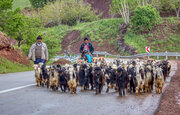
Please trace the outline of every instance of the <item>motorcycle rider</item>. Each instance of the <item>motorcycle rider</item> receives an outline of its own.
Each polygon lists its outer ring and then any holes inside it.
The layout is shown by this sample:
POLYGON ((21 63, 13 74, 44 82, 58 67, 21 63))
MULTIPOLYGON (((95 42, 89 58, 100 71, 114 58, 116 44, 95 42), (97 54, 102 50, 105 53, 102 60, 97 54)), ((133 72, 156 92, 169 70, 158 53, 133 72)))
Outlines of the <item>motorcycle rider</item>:
POLYGON ((93 56, 94 48, 92 44, 90 42, 89 44, 88 38, 85 37, 84 39, 84 43, 81 45, 80 49, 80 53, 82 53, 86 51, 92 58, 93 56))

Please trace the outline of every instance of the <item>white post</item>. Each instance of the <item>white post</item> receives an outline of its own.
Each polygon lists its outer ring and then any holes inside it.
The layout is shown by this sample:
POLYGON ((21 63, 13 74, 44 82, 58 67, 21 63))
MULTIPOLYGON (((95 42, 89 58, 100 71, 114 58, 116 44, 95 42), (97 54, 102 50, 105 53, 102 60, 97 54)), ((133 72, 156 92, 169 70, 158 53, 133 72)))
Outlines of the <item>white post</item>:
POLYGON ((159 60, 159 56, 157 56, 157 60, 159 60))
MULTIPOLYGON (((178 60, 178 56, 176 55, 176 60, 178 60)), ((177 55, 179 53, 176 52, 177 55)))
MULTIPOLYGON (((166 54, 166 60, 168 60, 168 56, 166 54)), ((169 53, 167 51, 164 53, 169 53)))

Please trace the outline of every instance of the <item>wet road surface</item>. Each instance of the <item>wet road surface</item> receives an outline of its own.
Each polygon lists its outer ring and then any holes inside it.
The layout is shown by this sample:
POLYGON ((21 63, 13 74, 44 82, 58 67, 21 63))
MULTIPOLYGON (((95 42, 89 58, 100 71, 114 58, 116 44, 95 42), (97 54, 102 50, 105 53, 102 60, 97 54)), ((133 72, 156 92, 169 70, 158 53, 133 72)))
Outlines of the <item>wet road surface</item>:
MULTIPOLYGON (((34 84, 34 76, 33 72, 24 72, 22 73, 8 74, 4 75, 0 75, 0 115, 153 115, 158 107, 161 95, 156 94, 154 90, 153 93, 136 95, 127 93, 125 97, 119 97, 117 92, 116 94, 113 89, 108 93, 109 94, 105 93, 106 87, 104 87, 101 95, 95 95, 95 91, 80 92, 80 88, 78 88, 77 93, 72 95, 68 93, 63 93, 60 91, 54 92, 49 89, 44 88, 40 87, 36 87, 34 84), (26 86, 31 85, 24 88, 18 88, 16 87, 26 86), (18 89, 12 90, 8 91, 8 90, 8 89, 16 88, 18 89)), ((177 66, 176 62, 171 62, 172 66, 171 75, 172 77, 175 73, 177 66)), ((171 78, 169 77, 166 82, 166 87, 169 83, 171 78)))

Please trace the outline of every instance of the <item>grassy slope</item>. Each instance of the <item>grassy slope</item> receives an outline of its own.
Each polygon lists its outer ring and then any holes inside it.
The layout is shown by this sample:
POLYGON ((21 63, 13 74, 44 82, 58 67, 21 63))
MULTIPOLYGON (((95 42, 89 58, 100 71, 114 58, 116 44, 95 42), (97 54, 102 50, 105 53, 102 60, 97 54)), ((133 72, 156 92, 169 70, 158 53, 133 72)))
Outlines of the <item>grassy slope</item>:
POLYGON ((122 19, 118 18, 113 18, 111 19, 104 19, 92 22, 84 23, 76 25, 78 26, 72 27, 71 31, 72 30, 77 30, 81 32, 81 37, 88 36, 90 37, 92 41, 96 41, 97 42, 102 43, 102 41, 106 39, 110 39, 112 41, 115 39, 117 34, 119 30, 118 26, 123 23, 122 19))
POLYGON ((16 63, 14 63, 10 61, 5 58, 0 58, 0 74, 6 73, 21 72, 25 71, 29 71, 33 70, 32 66, 27 66, 16 63))
MULTIPOLYGON (((44 29, 46 30, 45 33, 49 36, 47 37, 51 37, 61 42, 63 38, 68 32, 73 30, 77 30, 81 32, 81 37, 86 36, 90 36, 92 41, 97 41, 100 45, 101 46, 102 41, 110 38, 111 44, 116 43, 115 39, 117 34, 118 34, 118 27, 122 22, 122 20, 120 19, 115 18, 113 19, 105 19, 92 22, 76 24, 78 25, 71 27, 63 25, 60 25, 52 28, 44 29)), ((136 35, 130 32, 127 33, 124 39, 125 39, 125 43, 126 43, 131 46, 133 46, 137 49, 139 53, 145 53, 145 48, 146 46, 150 46, 151 48, 151 52, 162 51, 162 52, 167 51, 176 52, 180 52, 180 35, 174 34, 168 31, 170 31, 168 27, 167 28, 163 28, 163 30, 161 31, 155 30, 147 34, 140 35, 136 35), (159 36, 164 33, 165 33, 164 38, 163 40, 157 37, 159 36), (152 41, 150 43, 148 40, 149 37, 153 37, 152 41)), ((180 23, 175 19, 177 18, 168 18, 165 20, 168 20, 168 24, 180 23)), ((121 54, 124 54, 129 55, 126 53, 121 52, 121 54)), ((60 47, 59 45, 58 48, 60 47)))
MULTIPOLYGON (((45 33, 46 37, 48 37, 60 43, 61 43, 65 35, 69 32, 75 30, 77 30, 81 32, 81 37, 88 36, 90 37, 92 41, 95 41, 99 43, 99 46, 101 46, 103 41, 107 39, 110 39, 110 44, 114 44, 116 40, 117 39, 115 39, 119 29, 118 28, 119 25, 123 22, 122 19, 116 18, 112 18, 114 19, 105 19, 91 22, 76 24, 78 25, 70 27, 72 26, 61 25, 50 28, 49 28, 42 30, 42 33, 45 33)), ((60 44, 53 50, 59 49, 59 52, 61 49, 61 44, 60 44)))
POLYGON ((15 10, 14 9, 18 8, 22 9, 26 7, 30 7, 31 5, 29 0, 14 0, 13 3, 13 8, 11 9, 15 10))
MULTIPOLYGON (((139 53, 145 53, 145 48, 146 46, 150 46, 151 48, 151 52, 163 52, 167 51, 172 52, 180 52, 180 34, 176 33, 176 34, 172 32, 173 30, 172 28, 168 28, 168 26, 164 27, 162 27, 162 29, 160 32, 158 28, 151 32, 147 34, 141 35, 136 35, 130 32, 127 33, 124 39, 127 44, 133 46, 137 49, 139 53), (150 37, 152 38, 151 42, 148 41, 149 36, 150 37), (161 38, 159 37, 163 35, 164 37, 161 38)), ((163 21, 163 23, 166 19, 166 23, 169 25, 171 25, 175 24, 175 25, 179 23, 180 25, 180 17, 179 19, 171 17, 167 18, 164 18, 163 21)))

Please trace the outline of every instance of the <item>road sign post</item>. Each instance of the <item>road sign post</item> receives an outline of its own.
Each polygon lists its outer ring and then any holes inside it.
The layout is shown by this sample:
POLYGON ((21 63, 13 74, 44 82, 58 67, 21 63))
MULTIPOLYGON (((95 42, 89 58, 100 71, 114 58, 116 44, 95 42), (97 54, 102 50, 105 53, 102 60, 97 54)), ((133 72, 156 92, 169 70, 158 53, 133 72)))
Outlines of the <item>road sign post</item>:
POLYGON ((150 47, 148 45, 146 48, 147 56, 148 60, 149 59, 150 47))

